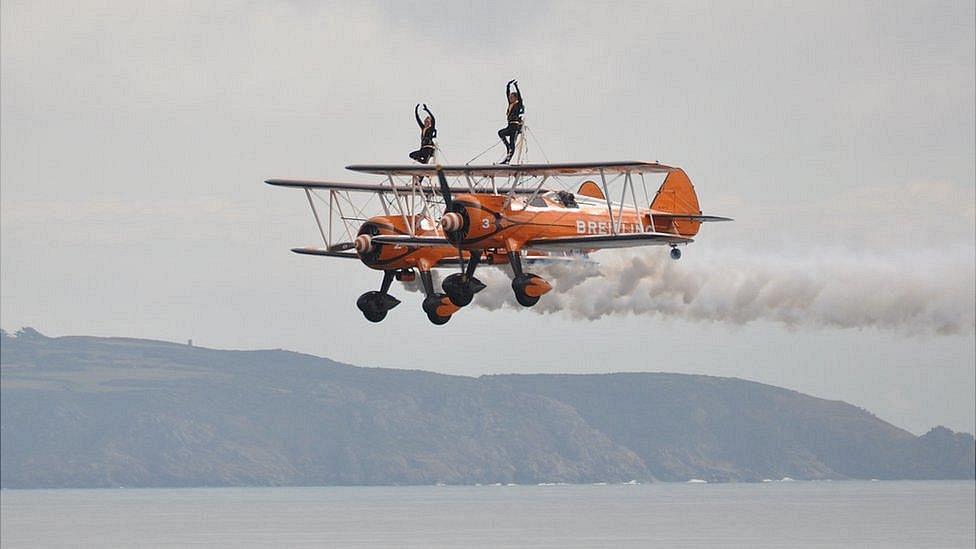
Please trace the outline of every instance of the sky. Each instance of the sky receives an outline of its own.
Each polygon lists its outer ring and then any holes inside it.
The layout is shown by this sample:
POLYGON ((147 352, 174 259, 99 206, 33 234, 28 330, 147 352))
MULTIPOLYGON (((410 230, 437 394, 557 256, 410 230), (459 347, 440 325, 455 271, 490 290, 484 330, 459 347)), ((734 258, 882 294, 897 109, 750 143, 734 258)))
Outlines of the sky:
POLYGON ((852 403, 918 434, 936 425, 976 432, 976 376, 973 315, 976 262, 976 98, 973 2, 464 3, 163 2, 2 2, 0 14, 0 322, 8 332, 30 325, 46 334, 144 337, 235 349, 286 348, 358 365, 432 370, 447 373, 667 371, 745 378, 852 403), (706 225, 679 262, 663 264, 667 251, 648 248, 600 261, 653 266, 622 296, 620 277, 608 275, 545 298, 548 310, 465 308, 443 327, 432 327, 421 312, 419 295, 394 287, 402 303, 380 324, 367 323, 354 305, 359 293, 377 288, 381 275, 357 263, 294 255, 288 249, 317 242, 317 230, 301 192, 262 184, 273 176, 374 182, 342 168, 353 163, 405 163, 418 141, 412 106, 425 101, 436 114, 443 159, 463 163, 495 143, 505 110, 504 84, 518 77, 525 100, 533 161, 655 160, 683 167, 694 181, 704 212, 735 217, 735 223, 706 225), (670 284, 695 285, 696 297, 685 307, 668 285, 664 299, 630 298, 670 284), (765 299, 742 298, 750 286, 765 299), (592 315, 594 303, 612 309, 592 315))

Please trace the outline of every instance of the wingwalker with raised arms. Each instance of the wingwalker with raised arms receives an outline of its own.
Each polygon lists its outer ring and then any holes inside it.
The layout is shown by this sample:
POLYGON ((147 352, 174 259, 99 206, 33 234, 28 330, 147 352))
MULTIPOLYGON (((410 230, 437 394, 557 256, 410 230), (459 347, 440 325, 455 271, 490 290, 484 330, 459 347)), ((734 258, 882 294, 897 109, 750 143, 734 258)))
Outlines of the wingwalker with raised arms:
POLYGON ((512 286, 517 302, 530 308, 552 288, 548 281, 524 269, 534 263, 579 261, 599 249, 660 245, 670 247, 673 260, 681 258, 680 246, 691 243, 702 222, 730 220, 722 217, 702 215, 693 185, 683 170, 658 163, 638 162, 603 162, 591 163, 433 166, 419 165, 348 165, 352 171, 385 176, 385 181, 376 185, 319 181, 272 179, 266 184, 303 188, 326 247, 292 249, 296 253, 359 259, 368 267, 385 272, 380 290, 365 292, 356 303, 367 319, 379 323, 399 301, 388 293, 394 279, 411 282, 418 272, 425 294, 423 309, 433 324, 444 324, 486 286, 474 276, 479 265, 510 265, 514 276, 512 286), (431 271, 436 268, 452 268, 458 271, 443 280, 441 293, 435 291, 431 271), (547 187, 548 182, 565 184, 567 178, 583 180, 575 192, 547 187), (653 198, 648 194, 646 175, 664 177, 653 198), (319 212, 316 202, 328 208, 327 217, 319 212), (366 217, 371 208, 383 213, 366 217))

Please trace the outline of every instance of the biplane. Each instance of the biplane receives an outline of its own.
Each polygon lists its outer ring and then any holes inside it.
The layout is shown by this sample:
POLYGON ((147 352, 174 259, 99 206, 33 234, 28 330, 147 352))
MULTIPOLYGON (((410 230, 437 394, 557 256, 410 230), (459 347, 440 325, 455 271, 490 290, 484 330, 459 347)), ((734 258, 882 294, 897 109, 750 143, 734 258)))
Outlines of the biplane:
POLYGON ((369 321, 379 322, 401 302, 388 293, 394 280, 412 282, 419 275, 425 295, 422 307, 432 324, 444 324, 462 307, 468 305, 485 286, 475 275, 480 265, 507 266, 512 270, 512 289, 518 303, 529 308, 553 288, 549 282, 524 268, 538 262, 571 261, 602 249, 668 245, 672 259, 681 258, 680 247, 692 243, 702 223, 730 219, 702 214, 692 182, 682 169, 653 162, 602 162, 586 163, 489 165, 351 165, 348 170, 384 177, 376 184, 304 180, 270 179, 267 184, 304 189, 325 247, 292 249, 296 253, 359 260, 368 267, 384 272, 380 289, 363 293, 356 304, 369 321), (435 269, 456 269, 441 284, 443 292, 436 291, 431 271, 435 269), (653 198, 648 192, 646 177, 664 176, 653 198), (566 190, 566 179, 580 181, 573 191, 566 190))

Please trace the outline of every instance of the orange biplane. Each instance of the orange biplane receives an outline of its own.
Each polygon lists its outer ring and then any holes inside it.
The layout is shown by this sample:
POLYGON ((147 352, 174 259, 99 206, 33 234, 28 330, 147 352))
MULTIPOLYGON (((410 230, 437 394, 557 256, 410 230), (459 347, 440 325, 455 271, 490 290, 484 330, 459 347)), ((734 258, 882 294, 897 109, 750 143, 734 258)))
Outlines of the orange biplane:
POLYGON ((601 249, 656 245, 669 246, 674 260, 682 256, 678 247, 692 242, 702 222, 729 220, 722 217, 702 215, 694 187, 683 170, 657 163, 637 162, 436 166, 416 165, 349 165, 348 170, 385 176, 385 181, 377 185, 315 181, 271 179, 267 184, 304 188, 325 246, 321 248, 296 248, 296 253, 360 259, 369 268, 385 271, 381 289, 362 294, 356 304, 368 320, 378 323, 399 301, 388 293, 393 280, 411 281, 419 273, 426 297, 422 307, 432 323, 443 324, 485 286, 474 276, 479 265, 511 264, 515 298, 522 306, 532 306, 552 287, 546 280, 523 269, 525 263, 572 260, 601 249), (442 282, 443 294, 435 291, 431 271, 436 268, 458 268, 442 282), (575 193, 546 185, 566 178, 583 179, 575 193), (653 198, 649 195, 645 175, 665 176, 653 198), (315 199, 328 207, 328 219, 324 223, 315 199), (381 214, 365 216, 370 207, 383 209, 381 214), (366 198, 357 203, 354 195, 366 198))

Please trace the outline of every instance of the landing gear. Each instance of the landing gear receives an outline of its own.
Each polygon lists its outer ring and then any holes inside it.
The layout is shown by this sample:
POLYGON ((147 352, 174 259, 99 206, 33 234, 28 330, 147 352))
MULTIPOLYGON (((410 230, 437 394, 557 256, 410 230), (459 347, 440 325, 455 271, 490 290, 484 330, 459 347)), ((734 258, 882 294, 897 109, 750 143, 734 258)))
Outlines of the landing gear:
POLYGON ((447 295, 434 292, 432 279, 430 271, 420 271, 421 280, 427 297, 423 301, 422 307, 431 322, 436 325, 442 325, 449 321, 452 314, 460 308, 453 303, 447 295))
POLYGON ((534 306, 539 300, 541 296, 530 296, 527 292, 534 279, 540 279, 536 275, 528 274, 522 274, 513 279, 512 287, 514 291, 517 302, 521 305, 527 307, 534 306))
POLYGON ((523 273, 522 269, 520 252, 516 251, 508 251, 508 257, 515 276, 512 283, 512 286, 517 302, 523 306, 530 307, 536 304, 539 300, 541 296, 551 290, 551 285, 542 278, 530 273, 523 273))
POLYGON ((384 277, 380 291, 372 291, 362 294, 357 300, 357 306, 368 321, 376 323, 382 321, 386 316, 388 311, 400 304, 399 300, 389 295, 388 292, 395 275, 395 271, 384 271, 384 277))
POLYGON ((449 276, 442 282, 442 288, 452 303, 459 307, 467 306, 473 299, 474 295, 482 290, 486 287, 482 282, 473 276, 477 266, 481 258, 481 250, 471 250, 471 255, 466 268, 463 273, 456 273, 449 276))
POLYGON ((674 260, 678 260, 681 258, 682 254, 681 250, 674 246, 672 246, 670 252, 670 257, 674 260))

